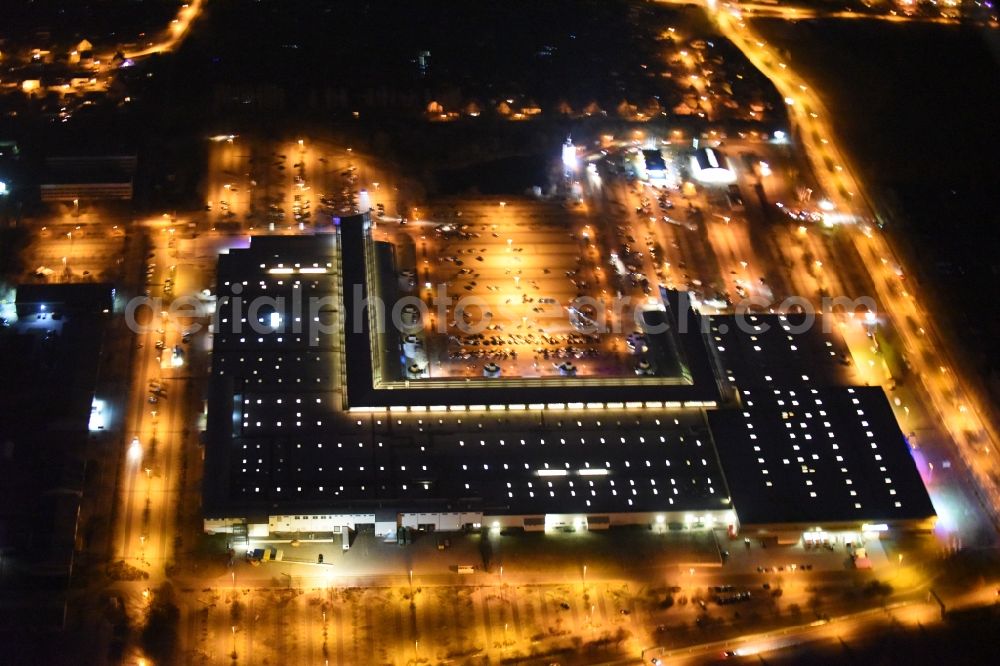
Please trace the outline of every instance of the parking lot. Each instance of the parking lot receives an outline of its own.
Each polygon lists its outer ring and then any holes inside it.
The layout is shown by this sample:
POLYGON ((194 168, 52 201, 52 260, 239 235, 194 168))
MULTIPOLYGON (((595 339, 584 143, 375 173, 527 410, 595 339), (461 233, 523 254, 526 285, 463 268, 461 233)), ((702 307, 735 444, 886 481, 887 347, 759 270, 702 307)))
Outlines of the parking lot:
POLYGON ((225 134, 209 138, 209 163, 205 210, 214 229, 244 229, 254 232, 293 232, 330 227, 334 216, 354 213, 378 199, 390 205, 389 214, 395 214, 395 189, 385 175, 367 159, 350 148, 312 139, 273 140, 225 134))
MULTIPOLYGON (((234 651, 240 660, 310 662, 326 659, 333 663, 479 663, 483 660, 519 659, 526 663, 584 664, 610 660, 655 645, 676 647, 801 621, 815 612, 835 612, 864 600, 874 572, 845 570, 843 545, 806 549, 804 545, 763 547, 755 540, 747 548, 706 531, 657 534, 643 529, 567 534, 491 535, 490 568, 483 568, 480 535, 425 533, 403 548, 360 534, 346 553, 335 543, 275 544, 284 549, 285 560, 254 567, 241 563, 219 575, 215 587, 183 590, 184 603, 194 610, 186 615, 183 635, 193 662, 224 663, 234 651), (720 567, 718 544, 732 553, 720 567), (315 565, 316 551, 326 551, 325 565, 315 565), (471 565, 473 574, 458 574, 459 564, 471 565), (438 549, 445 538, 450 546, 438 549)), ((887 564, 882 560, 874 576, 885 576, 887 564)))
POLYGON ((410 289, 424 299, 430 312, 424 324, 430 360, 429 377, 489 376, 488 366, 497 368, 494 374, 513 377, 580 376, 624 376, 635 374, 641 359, 637 345, 628 343, 628 336, 638 329, 635 311, 651 304, 649 298, 615 300, 622 293, 603 258, 614 252, 601 246, 604 240, 581 207, 564 207, 554 203, 518 198, 510 200, 467 198, 435 206, 407 224, 380 223, 375 238, 393 241, 404 276, 410 276, 410 289), (443 295, 445 307, 437 306, 443 295))

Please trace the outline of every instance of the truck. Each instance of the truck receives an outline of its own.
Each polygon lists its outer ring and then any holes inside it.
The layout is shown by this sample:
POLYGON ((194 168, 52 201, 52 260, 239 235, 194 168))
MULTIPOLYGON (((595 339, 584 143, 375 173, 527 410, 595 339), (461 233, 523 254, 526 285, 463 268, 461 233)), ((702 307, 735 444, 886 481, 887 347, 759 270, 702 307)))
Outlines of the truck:
POLYGON ((262 548, 258 548, 248 552, 247 556, 251 563, 255 563, 271 561, 281 561, 283 558, 283 550, 277 548, 272 546, 273 547, 262 548))

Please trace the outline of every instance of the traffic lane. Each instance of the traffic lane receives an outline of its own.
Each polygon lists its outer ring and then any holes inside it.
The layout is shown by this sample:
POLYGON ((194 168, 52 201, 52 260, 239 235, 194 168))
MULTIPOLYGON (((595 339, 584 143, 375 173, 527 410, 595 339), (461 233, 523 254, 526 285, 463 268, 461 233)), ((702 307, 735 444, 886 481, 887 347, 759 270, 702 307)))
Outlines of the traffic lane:
MULTIPOLYGON (((159 463, 156 477, 147 480, 150 487, 152 518, 158 528, 152 550, 158 563, 165 563, 171 560, 172 535, 176 503, 176 472, 178 453, 178 441, 182 440, 179 424, 183 423, 187 409, 187 382, 177 378, 177 370, 167 369, 163 374, 163 384, 168 388, 157 404, 158 412, 155 433, 160 449, 159 463)), ((181 332, 175 322, 168 320, 166 324, 166 350, 182 345, 181 332)))
MULTIPOLYGON (((1000 497, 997 492, 997 483, 985 472, 995 470, 996 461, 988 457, 979 458, 975 455, 976 449, 968 440, 961 423, 955 418, 953 399, 949 394, 953 386, 946 384, 942 392, 942 382, 939 376, 936 380, 926 381, 924 383, 941 420, 945 424, 953 438, 964 450, 963 455, 968 456, 967 463, 979 476, 985 492, 992 500, 1000 497), (981 469, 985 465, 988 469, 981 469)), ((902 296, 893 293, 886 283, 886 279, 873 276, 876 288, 884 300, 889 303, 898 317, 900 312, 908 313, 920 322, 919 315, 912 306, 908 307, 902 296)), ((923 348, 920 341, 914 340, 915 335, 908 327, 895 325, 894 330, 903 340, 905 347, 912 352, 923 348)), ((935 377, 934 368, 921 358, 920 354, 911 354, 910 362, 918 369, 920 375, 935 377)), ((868 245, 869 257, 874 253, 868 245)), ((937 348, 941 353, 944 348, 937 348)), ((928 332, 932 329, 924 328, 928 332)))
MULTIPOLYGON (((128 417, 131 423, 131 434, 125 438, 130 442, 133 436, 139 438, 143 454, 141 460, 126 460, 125 474, 129 475, 129 493, 124 520, 122 552, 125 559, 137 550, 145 556, 145 540, 150 516, 142 507, 145 503, 145 498, 141 496, 141 475, 146 467, 154 431, 151 425, 152 416, 150 411, 157 406, 149 403, 150 382, 159 378, 162 359, 169 348, 157 349, 156 342, 163 339, 166 332, 165 323, 160 312, 154 312, 148 307, 138 309, 136 320, 143 327, 137 337, 140 348, 131 392, 132 398, 128 417), (137 547, 135 542, 139 536, 143 537, 137 547)), ((164 262, 170 259, 162 245, 166 235, 154 233, 151 260, 158 264, 160 272, 164 267, 164 262)), ((154 288, 150 293, 160 296, 160 288, 154 288)))
POLYGON ((731 659, 745 661, 749 658, 762 661, 778 656, 770 653, 802 645, 835 641, 839 650, 841 639, 879 634, 900 621, 912 625, 933 623, 940 620, 940 610, 935 606, 914 601, 903 601, 886 607, 866 610, 825 620, 816 620, 805 624, 782 628, 691 647, 664 651, 659 656, 663 663, 698 664, 710 660, 719 662, 731 659))
MULTIPOLYGON (((170 550, 172 541, 170 537, 174 507, 169 490, 175 479, 177 422, 185 417, 184 390, 170 380, 170 369, 163 369, 163 362, 151 366, 146 377, 147 381, 165 387, 165 391, 158 392, 156 404, 150 404, 145 415, 142 431, 144 454, 140 470, 135 471, 140 486, 145 488, 144 506, 139 527, 145 539, 141 546, 144 561, 150 566, 159 567, 171 560, 170 550)), ((167 343, 161 354, 167 365, 172 343, 179 342, 169 338, 168 332, 167 343)), ((133 495, 133 501, 139 502, 139 495, 133 495)))
MULTIPOLYGON (((148 440, 143 441, 148 435, 143 423, 147 404, 147 396, 149 376, 149 366, 156 366, 153 323, 156 316, 144 307, 137 316, 137 320, 145 327, 145 331, 137 336, 139 351, 130 394, 131 398, 126 421, 129 425, 123 444, 128 449, 133 438, 138 438, 144 456, 148 440)), ((127 480, 126 493, 124 500, 125 510, 121 515, 122 522, 120 551, 122 559, 127 561, 137 549, 135 541, 138 537, 136 530, 137 515, 141 517, 141 509, 137 489, 137 479, 143 467, 143 458, 133 459, 126 450, 126 455, 122 456, 124 468, 123 473, 127 480)))

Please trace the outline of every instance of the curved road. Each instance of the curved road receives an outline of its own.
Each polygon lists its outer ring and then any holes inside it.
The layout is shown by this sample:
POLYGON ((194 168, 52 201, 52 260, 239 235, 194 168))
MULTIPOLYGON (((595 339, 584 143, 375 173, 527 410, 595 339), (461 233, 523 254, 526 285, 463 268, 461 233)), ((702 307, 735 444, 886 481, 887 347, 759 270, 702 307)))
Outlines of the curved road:
POLYGON ((163 33, 160 41, 149 43, 146 47, 125 53, 125 58, 134 59, 154 54, 170 51, 180 44, 187 35, 194 20, 200 15, 206 0, 189 0, 188 4, 183 5, 177 16, 169 25, 163 33))

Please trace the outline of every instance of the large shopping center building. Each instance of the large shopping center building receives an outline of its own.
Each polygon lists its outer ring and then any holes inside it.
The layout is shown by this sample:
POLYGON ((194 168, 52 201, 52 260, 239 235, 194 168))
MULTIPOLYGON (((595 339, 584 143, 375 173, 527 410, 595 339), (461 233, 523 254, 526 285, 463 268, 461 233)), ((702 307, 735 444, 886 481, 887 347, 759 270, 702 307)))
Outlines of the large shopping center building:
POLYGON ((641 348, 663 372, 613 376, 577 376, 564 365, 547 377, 508 377, 486 372, 463 378, 416 375, 415 361, 433 364, 438 344, 410 328, 402 332, 388 320, 393 298, 404 297, 392 245, 373 239, 367 215, 344 219, 334 233, 311 236, 263 236, 219 258, 204 490, 204 530, 266 536, 337 533, 350 528, 393 538, 400 529, 455 530, 488 527, 533 531, 603 529, 632 523, 664 530, 723 528, 731 533, 789 535, 808 530, 927 529, 935 513, 882 388, 863 386, 853 379, 849 352, 834 328, 779 314, 704 316, 693 310, 684 294, 661 289, 659 302, 642 313, 641 348), (386 309, 373 305, 388 297, 386 309))

